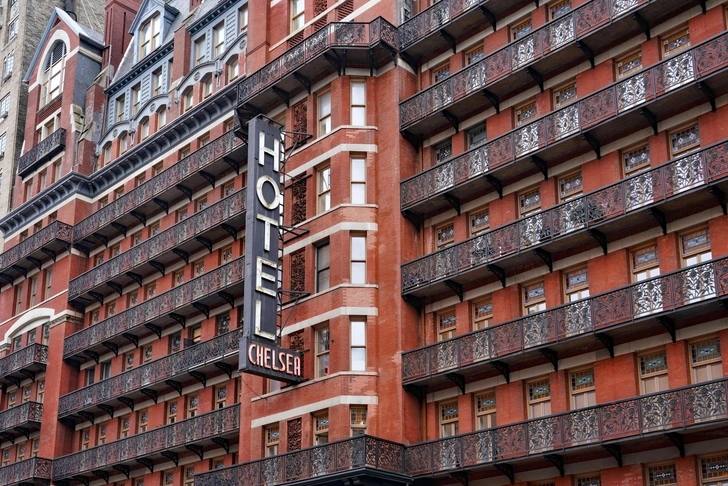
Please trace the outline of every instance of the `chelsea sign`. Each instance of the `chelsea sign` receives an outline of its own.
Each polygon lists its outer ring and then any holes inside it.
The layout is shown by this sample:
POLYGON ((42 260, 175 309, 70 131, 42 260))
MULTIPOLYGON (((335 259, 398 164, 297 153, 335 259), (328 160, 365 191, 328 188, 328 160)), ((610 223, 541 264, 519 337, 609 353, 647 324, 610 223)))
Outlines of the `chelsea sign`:
POLYGON ((248 190, 246 196, 246 227, 244 293, 244 323, 240 346, 239 370, 277 380, 289 382, 298 382, 302 380, 302 358, 301 353, 278 347, 277 339, 279 231, 282 197, 280 189, 280 165, 282 158, 281 130, 259 116, 248 122, 248 190))

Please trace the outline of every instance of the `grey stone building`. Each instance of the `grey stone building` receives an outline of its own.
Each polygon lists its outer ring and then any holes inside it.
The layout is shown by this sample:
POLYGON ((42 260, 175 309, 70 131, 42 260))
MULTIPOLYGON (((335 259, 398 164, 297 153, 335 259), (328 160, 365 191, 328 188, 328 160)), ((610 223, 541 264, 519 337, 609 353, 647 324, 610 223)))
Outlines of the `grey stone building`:
MULTIPOLYGON (((98 32, 103 32, 104 18, 104 2, 92 0, 0 0, 0 90, 0 216, 7 214, 12 208, 13 187, 18 160, 22 152, 23 134, 26 118, 28 86, 23 83, 23 78, 54 8, 58 7, 66 10, 82 24, 98 32)), ((4 240, 0 234, 0 251, 4 245, 4 240)))

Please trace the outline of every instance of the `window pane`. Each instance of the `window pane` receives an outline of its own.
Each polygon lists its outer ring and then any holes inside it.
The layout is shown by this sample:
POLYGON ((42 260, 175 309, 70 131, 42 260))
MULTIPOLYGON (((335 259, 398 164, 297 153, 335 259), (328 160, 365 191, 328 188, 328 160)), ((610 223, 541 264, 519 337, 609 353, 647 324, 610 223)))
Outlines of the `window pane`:
POLYGON ((366 126, 366 107, 352 107, 352 125, 357 126, 366 126))
POLYGON ((365 83, 361 82, 352 83, 352 104, 360 105, 364 105, 366 98, 365 87, 365 83))
POLYGON ((362 347, 362 348, 352 348, 351 369, 354 371, 362 371, 366 370, 366 349, 362 347))
POLYGON ((329 245, 324 245, 318 248, 318 268, 321 270, 330 267, 329 245))
POLYGON ((352 237, 352 260, 365 260, 366 256, 366 238, 357 236, 358 237, 352 237))
POLYGON ((361 183, 352 184, 352 192, 351 196, 352 200, 352 204, 366 204, 366 192, 365 188, 366 188, 365 184, 361 183))
POLYGON ((319 103, 320 117, 323 117, 331 114, 331 96, 330 92, 328 92, 322 95, 321 95, 319 99, 319 103))
POLYGON ((352 172, 351 177, 352 181, 361 182, 365 181, 366 176, 365 171, 365 159, 354 158, 356 159, 352 159, 352 172))
POLYGON ((352 266, 351 283, 354 284, 362 284, 366 283, 366 266, 364 262, 352 262, 352 266))
POLYGON ((351 346, 365 346, 366 342, 365 327, 365 321, 351 321, 351 346))

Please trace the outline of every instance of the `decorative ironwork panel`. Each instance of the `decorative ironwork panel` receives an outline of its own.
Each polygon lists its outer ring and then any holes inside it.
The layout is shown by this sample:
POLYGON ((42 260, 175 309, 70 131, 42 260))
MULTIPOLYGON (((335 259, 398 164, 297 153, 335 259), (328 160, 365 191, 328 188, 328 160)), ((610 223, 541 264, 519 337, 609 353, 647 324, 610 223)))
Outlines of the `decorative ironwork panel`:
POLYGON ((655 79, 655 90, 658 95, 676 88, 695 79, 695 72, 692 51, 688 51, 659 64, 653 68, 655 79))
POLYGON ((9 484, 46 484, 50 481, 53 464, 53 460, 37 457, 0 467, 0 484, 8 485, 9 484))
POLYGON ((21 156, 18 162, 18 174, 23 178, 33 166, 51 158, 55 154, 65 149, 66 139, 66 130, 63 128, 59 128, 28 151, 28 152, 21 156))
POLYGON ((0 255, 0 271, 4 270, 21 261, 31 254, 39 250, 55 240, 62 244, 68 251, 73 240, 73 226, 64 223, 59 221, 56 221, 36 232, 14 246, 9 248, 0 255))
POLYGON ((47 366, 48 354, 48 347, 37 343, 33 343, 0 359, 0 377, 5 377, 13 373, 31 366, 35 364, 47 366))
POLYGON ((301 249, 291 253, 291 290, 297 292, 304 292, 306 287, 305 282, 306 267, 305 260, 305 249, 301 249))
POLYGON ((287 450, 291 451, 298 450, 302 448, 302 418, 296 418, 288 421, 287 426, 287 450))
POLYGON ((8 431, 16 427, 26 427, 29 423, 34 422, 40 424, 42 417, 43 404, 34 402, 26 402, 17 406, 6 409, 0 413, 0 432, 8 431))

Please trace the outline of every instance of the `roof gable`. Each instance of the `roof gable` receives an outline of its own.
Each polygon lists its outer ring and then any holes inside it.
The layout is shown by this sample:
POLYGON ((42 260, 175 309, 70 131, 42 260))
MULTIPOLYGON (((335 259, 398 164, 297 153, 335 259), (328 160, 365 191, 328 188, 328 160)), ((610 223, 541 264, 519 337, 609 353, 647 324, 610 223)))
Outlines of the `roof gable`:
POLYGON ((143 0, 137 13, 130 27, 129 33, 133 36, 139 27, 142 21, 146 20, 151 13, 158 11, 162 8, 165 10, 165 15, 171 15, 173 17, 177 15, 179 11, 167 2, 163 2, 159 0, 143 0))

